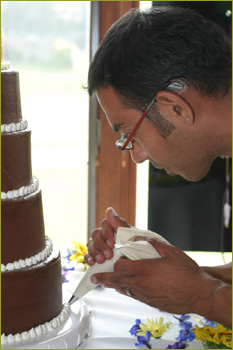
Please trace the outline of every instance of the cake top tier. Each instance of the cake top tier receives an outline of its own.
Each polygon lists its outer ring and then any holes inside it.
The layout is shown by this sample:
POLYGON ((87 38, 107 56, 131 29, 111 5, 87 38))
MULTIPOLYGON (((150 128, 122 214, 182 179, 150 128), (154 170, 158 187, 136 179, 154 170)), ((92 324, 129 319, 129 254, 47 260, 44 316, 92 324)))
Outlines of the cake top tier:
POLYGON ((15 70, 9 68, 9 64, 10 63, 6 62, 1 65, 1 120, 1 124, 6 124, 17 123, 22 120, 21 103, 20 91, 19 76, 19 72, 15 70))

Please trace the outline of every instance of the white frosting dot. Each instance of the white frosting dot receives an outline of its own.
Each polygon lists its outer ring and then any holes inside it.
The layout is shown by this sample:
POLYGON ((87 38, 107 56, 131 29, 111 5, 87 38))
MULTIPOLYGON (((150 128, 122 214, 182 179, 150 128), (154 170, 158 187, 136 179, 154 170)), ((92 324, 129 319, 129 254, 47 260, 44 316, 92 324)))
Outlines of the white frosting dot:
POLYGON ((57 320, 56 319, 55 317, 51 322, 53 328, 57 328, 58 324, 57 320))
POLYGON ((8 191, 7 194, 7 198, 9 199, 13 199, 14 197, 14 191, 8 191))
POLYGON ((11 334, 7 336, 7 342, 10 344, 14 343, 15 339, 13 335, 11 334))
POLYGON ((2 200, 7 199, 7 194, 5 192, 1 192, 1 198, 2 200))
POLYGON ((14 198, 18 198, 19 196, 19 190, 15 190, 13 191, 14 195, 14 198))
POLYGON ((43 333, 42 328, 42 326, 40 325, 36 327, 35 326, 35 331, 38 336, 39 336, 43 333))
POLYGON ((29 338, 29 333, 26 331, 21 333, 23 340, 28 340, 29 338))
POLYGON ((6 266, 6 270, 10 271, 14 270, 14 264, 12 263, 8 263, 6 266))
POLYGON ((2 333, 1 338, 1 343, 2 345, 7 344, 7 338, 4 333, 3 335, 2 333))
POLYGON ((22 186, 19 190, 19 195, 22 196, 24 195, 24 186, 22 186))
POLYGON ((37 337, 35 336, 37 335, 34 328, 32 328, 29 330, 29 334, 31 338, 37 337))
POLYGON ((48 330, 45 324, 43 324, 41 325, 43 333, 45 334, 49 331, 48 330))
POLYGON ((31 266, 32 264, 32 258, 26 258, 25 260, 26 266, 31 266))
POLYGON ((32 258, 31 256, 32 262, 33 264, 37 264, 37 260, 35 256, 33 256, 32 258))
POLYGON ((19 263, 20 262, 15 261, 14 264, 14 268, 16 269, 20 269, 21 267, 19 263))
POLYGON ((24 260, 21 259, 18 261, 21 267, 21 268, 25 268, 26 266, 26 264, 24 260))
POLYGON ((15 342, 23 341, 22 340, 22 335, 19 333, 18 332, 15 336, 15 342))

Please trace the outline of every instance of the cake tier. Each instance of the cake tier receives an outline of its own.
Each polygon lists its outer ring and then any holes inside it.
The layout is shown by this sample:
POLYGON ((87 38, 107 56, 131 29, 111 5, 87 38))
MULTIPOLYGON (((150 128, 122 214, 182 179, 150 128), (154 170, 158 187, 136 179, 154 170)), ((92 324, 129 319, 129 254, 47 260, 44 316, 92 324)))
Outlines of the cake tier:
POLYGON ((1 205, 1 256, 3 264, 11 263, 20 259, 28 258, 43 250, 45 246, 44 221, 43 214, 41 189, 38 189, 37 191, 29 195, 13 199, 2 200, 1 205))
POLYGON ((23 186, 29 186, 32 182, 31 152, 31 131, 25 130, 20 132, 2 133, 1 138, 1 191, 6 192, 10 190, 18 189, 23 186))
POLYGON ((32 328, 51 320, 61 312, 62 306, 62 291, 60 255, 58 249, 54 249, 51 255, 46 259, 36 265, 19 270, 11 271, 7 271, 1 274, 1 298, 2 302, 1 311, 1 332, 6 335, 19 333, 30 330, 32 328))
POLYGON ((1 71, 1 124, 7 124, 20 122, 22 118, 21 105, 20 93, 19 78, 19 73, 15 70, 10 69, 1 71))

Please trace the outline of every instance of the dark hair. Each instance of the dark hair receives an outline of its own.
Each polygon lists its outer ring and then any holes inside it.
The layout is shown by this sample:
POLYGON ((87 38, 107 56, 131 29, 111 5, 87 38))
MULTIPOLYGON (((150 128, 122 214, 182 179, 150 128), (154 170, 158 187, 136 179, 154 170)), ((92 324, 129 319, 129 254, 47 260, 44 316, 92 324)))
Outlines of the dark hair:
POLYGON ((134 9, 128 12, 113 24, 103 39, 90 66, 88 78, 88 91, 91 96, 100 87, 112 86, 124 101, 140 109, 147 104, 154 95, 173 81, 179 81, 191 86, 208 95, 221 96, 227 94, 231 85, 231 39, 219 26, 192 10, 176 7, 160 6, 144 12, 134 9))

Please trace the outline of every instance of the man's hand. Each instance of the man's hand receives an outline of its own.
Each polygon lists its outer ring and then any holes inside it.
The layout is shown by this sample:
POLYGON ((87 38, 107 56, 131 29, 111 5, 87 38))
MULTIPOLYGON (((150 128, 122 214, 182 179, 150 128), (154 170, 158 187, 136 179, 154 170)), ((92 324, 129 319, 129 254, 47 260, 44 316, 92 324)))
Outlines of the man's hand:
POLYGON ((88 265, 94 265, 95 262, 102 263, 107 259, 111 259, 113 255, 113 250, 115 242, 114 233, 117 232, 118 227, 131 227, 127 222, 116 213, 114 209, 110 207, 106 211, 106 215, 105 213, 106 218, 102 222, 100 228, 96 228, 92 233, 92 237, 87 244, 88 248, 88 252, 85 256, 85 260, 88 265))
POLYGON ((231 328, 231 286, 215 278, 207 273, 201 268, 186 254, 176 247, 159 241, 153 238, 146 238, 155 248, 161 256, 161 258, 140 260, 119 259, 115 264, 113 273, 104 273, 92 275, 91 279, 93 283, 102 284, 103 286, 116 289, 120 293, 126 294, 125 288, 129 287, 132 294, 132 298, 139 300, 149 305, 171 313, 181 314, 184 313, 196 313, 206 317, 207 319, 216 321, 230 328, 231 328))
POLYGON ((101 284, 107 287, 114 288, 125 295, 125 288, 129 286, 133 297, 147 304, 169 312, 178 313, 194 312, 197 293, 202 287, 203 275, 204 273, 195 262, 179 249, 173 246, 163 243, 151 238, 147 239, 143 238, 154 246, 161 256, 161 258, 153 259, 138 260, 134 261, 126 259, 121 259, 116 262, 114 268, 114 273, 108 273, 96 274, 92 276, 92 282, 101 284))

